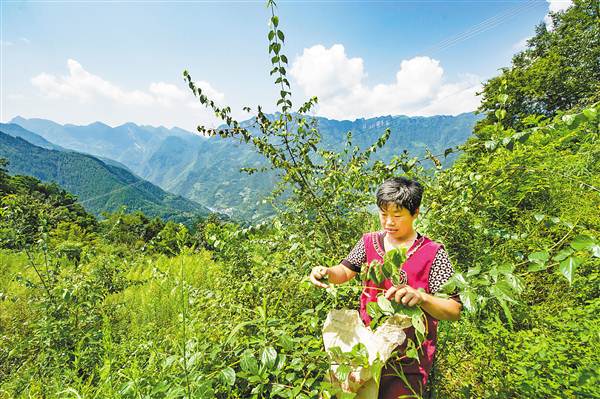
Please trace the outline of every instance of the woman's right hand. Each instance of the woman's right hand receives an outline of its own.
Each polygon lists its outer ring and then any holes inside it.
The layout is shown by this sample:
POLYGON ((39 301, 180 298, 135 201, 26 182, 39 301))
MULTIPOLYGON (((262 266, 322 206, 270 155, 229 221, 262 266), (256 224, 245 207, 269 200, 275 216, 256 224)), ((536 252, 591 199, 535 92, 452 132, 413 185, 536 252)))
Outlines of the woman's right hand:
POLYGON ((310 274, 309 277, 310 280, 315 286, 323 288, 328 288, 328 285, 321 282, 322 279, 328 276, 328 270, 330 270, 326 267, 321 266, 317 266, 312 269, 310 274))

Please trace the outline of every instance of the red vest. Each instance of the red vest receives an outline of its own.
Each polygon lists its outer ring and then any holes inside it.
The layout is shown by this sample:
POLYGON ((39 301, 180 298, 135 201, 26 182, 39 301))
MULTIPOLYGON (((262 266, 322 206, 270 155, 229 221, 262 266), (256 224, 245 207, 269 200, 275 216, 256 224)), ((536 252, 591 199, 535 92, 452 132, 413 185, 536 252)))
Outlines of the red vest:
MULTIPOLYGON (((420 236, 407 253, 407 259, 401 268, 406 274, 408 285, 416 289, 421 287, 429 294, 429 273, 437 252, 442 246, 424 236, 420 236)), ((422 378, 422 383, 425 387, 432 366, 435 353, 437 337, 437 326, 438 320, 425 312, 427 329, 425 340, 419 350, 420 363, 408 358, 402 362, 402 368, 405 374, 420 374, 422 378)), ((377 301, 377 295, 383 291, 374 288, 390 288, 393 284, 388 278, 378 287, 370 280, 365 283, 360 299, 360 316, 367 327, 370 323, 371 319, 367 312, 366 307, 368 302, 377 301)), ((381 232, 365 233, 363 237, 368 265, 375 259, 382 263, 385 250, 380 239, 381 232)), ((416 343, 414 327, 405 329, 408 338, 416 343)), ((398 350, 405 351, 406 341, 398 350)))

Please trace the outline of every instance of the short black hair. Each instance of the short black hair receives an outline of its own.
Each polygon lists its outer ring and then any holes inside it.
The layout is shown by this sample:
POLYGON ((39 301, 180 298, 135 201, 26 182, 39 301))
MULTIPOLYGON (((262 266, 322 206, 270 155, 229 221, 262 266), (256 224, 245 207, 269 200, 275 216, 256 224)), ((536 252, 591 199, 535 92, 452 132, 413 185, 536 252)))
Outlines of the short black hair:
POLYGON ((419 182, 415 180, 411 180, 403 177, 397 177, 386 180, 381 184, 376 193, 377 205, 383 211, 390 203, 394 203, 399 208, 404 208, 408 209, 412 216, 415 214, 421 203, 423 192, 423 188, 419 182))

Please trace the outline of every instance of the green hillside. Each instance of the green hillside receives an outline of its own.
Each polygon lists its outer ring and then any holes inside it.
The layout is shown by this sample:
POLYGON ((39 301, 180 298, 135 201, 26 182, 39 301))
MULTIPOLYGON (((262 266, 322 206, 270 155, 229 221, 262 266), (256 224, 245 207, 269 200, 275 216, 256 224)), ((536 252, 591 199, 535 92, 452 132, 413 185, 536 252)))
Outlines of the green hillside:
POLYGON ((13 137, 0 132, 0 157, 8 159, 10 173, 34 176, 46 182, 55 182, 70 192, 78 196, 81 204, 92 213, 99 215, 103 212, 113 212, 125 206, 128 212, 139 210, 148 215, 181 221, 197 215, 207 215, 208 210, 193 202, 176 195, 171 194, 119 167, 107 164, 91 156, 76 153, 45 149, 31 144, 23 139, 13 137))

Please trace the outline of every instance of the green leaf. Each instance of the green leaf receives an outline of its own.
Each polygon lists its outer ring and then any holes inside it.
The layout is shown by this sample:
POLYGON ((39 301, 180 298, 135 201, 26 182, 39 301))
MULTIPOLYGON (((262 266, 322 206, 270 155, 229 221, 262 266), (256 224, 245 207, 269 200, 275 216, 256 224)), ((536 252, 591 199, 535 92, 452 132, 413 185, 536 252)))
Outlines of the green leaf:
POLYGON ((258 363, 256 359, 253 355, 251 351, 245 351, 240 360, 240 366, 242 370, 252 375, 257 375, 259 370, 258 363))
POLYGON ((513 296, 513 289, 510 284, 508 280, 502 280, 497 282, 494 286, 491 287, 490 291, 496 299, 500 299, 505 300, 512 303, 517 303, 516 299, 513 296))
POLYGON ((542 266, 547 262, 550 257, 550 255, 548 251, 538 251, 540 252, 536 252, 529 254, 528 259, 531 262, 539 265, 542 266))
POLYGON ((593 108, 588 108, 590 109, 585 109, 583 110, 583 114, 587 119, 592 120, 596 119, 597 115, 597 110, 593 108))
POLYGON ((492 140, 489 140, 484 143, 485 148, 491 151, 495 150, 496 146, 497 146, 497 142, 492 140))
POLYGON ((567 115, 563 115, 561 119, 564 122, 568 125, 566 126, 571 126, 575 121, 575 115, 569 114, 567 115))
POLYGON ((377 302, 370 302, 368 303, 367 304, 367 312, 372 319, 379 318, 382 314, 381 310, 377 302))
POLYGON ((377 359, 371 364, 371 371, 373 378, 378 386, 379 386, 381 377, 381 373, 384 366, 384 364, 381 360, 377 359))
POLYGON ((337 368, 335 374, 337 379, 343 382, 347 380, 349 375, 350 374, 352 370, 350 366, 346 364, 342 364, 337 368))
POLYGON ((461 301, 468 312, 476 312, 477 309, 476 300, 477 297, 475 293, 470 290, 465 290, 459 294, 461 301))
POLYGON ((565 248, 555 254, 552 258, 555 261, 559 261, 559 262, 565 259, 569 256, 574 252, 573 250, 569 248, 565 248))
POLYGON ((502 93, 498 95, 497 98, 499 102, 499 103, 503 104, 507 104, 506 103, 509 97, 507 94, 503 93, 502 93))
POLYGON ((547 266, 545 263, 541 264, 537 263, 532 263, 528 266, 527 271, 530 272, 535 272, 539 271, 544 270, 548 267, 547 266))
POLYGON ((279 342, 282 348, 286 350, 292 350, 294 347, 294 342, 292 338, 288 335, 286 334, 282 334, 280 335, 279 336, 279 342))
POLYGON ((235 384, 236 376, 235 370, 230 367, 227 367, 227 368, 221 371, 220 376, 221 378, 227 385, 232 386, 235 384))
POLYGON ((466 277, 471 277, 477 275, 481 272, 481 267, 479 266, 475 266, 477 267, 469 268, 469 269, 466 275, 466 277))
POLYGON ((512 330, 513 326, 513 321, 512 314, 508 305, 503 299, 499 299, 499 302, 508 321, 511 328, 512 330))
POLYGON ((416 331, 422 334, 425 334, 425 326, 422 315, 413 315, 411 319, 412 324, 416 331))
MULTIPOLYGON (((281 384, 273 384, 270 393, 270 397, 274 397, 280 394, 286 390, 286 386, 281 384)), ((287 397, 287 395, 283 395, 283 397, 287 397)))
POLYGON ((413 341, 412 340, 408 340, 407 348, 405 353, 408 358, 419 360, 419 357, 417 349, 413 341))
POLYGON ((268 36, 268 40, 271 41, 272 41, 275 36, 275 32, 271 30, 270 32, 269 30, 268 36))
POLYGON ((468 285, 466 280, 462 273, 458 272, 456 272, 450 280, 452 280, 454 283, 456 287, 463 288, 467 286, 468 285))
POLYGON ((579 235, 574 238, 570 244, 573 249, 578 250, 586 250, 591 247, 595 244, 594 239, 586 235, 579 235))
POLYGON ((536 220, 537 221, 539 222, 545 218, 545 215, 541 214, 535 214, 534 217, 536 220))
POLYGON ((581 263, 581 259, 576 257, 570 257, 560 262, 559 271, 566 277, 570 284, 572 284, 573 276, 576 269, 581 263))
POLYGON ((278 38, 283 42, 285 37, 284 38, 284 33, 280 30, 278 30, 277 33, 278 38))
POLYGON ((272 347, 265 347, 267 348, 263 348, 261 355, 261 362, 267 369, 271 369, 274 367, 277 356, 277 354, 276 350, 272 347))
POLYGON ((382 266, 382 270, 384 278, 391 278, 394 274, 394 270, 395 268, 391 262, 384 262, 384 263, 382 266))
POLYGON ((508 274, 513 272, 515 267, 513 265, 506 263, 502 263, 504 264, 500 264, 497 268, 498 272, 505 274, 508 274))
POLYGON ((505 280, 509 285, 512 290, 518 294, 522 293, 524 287, 521 281, 518 277, 511 273, 507 273, 505 276, 505 280))
POLYGON ((279 22, 278 16, 273 16, 271 19, 271 21, 274 27, 277 27, 279 22))
POLYGON ((394 309, 390 300, 389 300, 382 295, 381 294, 378 298, 377 303, 378 304, 381 311, 382 312, 387 315, 391 315, 394 314, 394 309))

